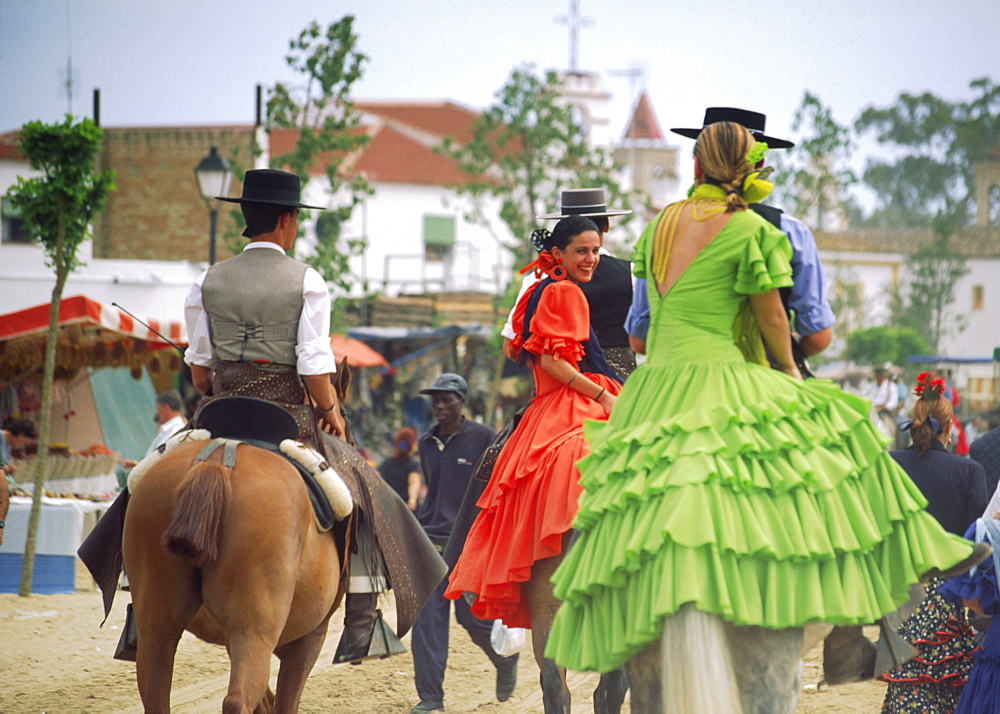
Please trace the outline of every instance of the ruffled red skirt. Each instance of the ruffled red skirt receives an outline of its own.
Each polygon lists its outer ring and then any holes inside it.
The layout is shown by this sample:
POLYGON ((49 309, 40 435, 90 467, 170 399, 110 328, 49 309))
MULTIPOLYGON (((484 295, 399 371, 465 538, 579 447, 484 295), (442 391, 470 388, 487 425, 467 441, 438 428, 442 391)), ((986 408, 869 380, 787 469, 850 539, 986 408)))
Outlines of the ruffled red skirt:
MULTIPOLYGON (((563 385, 535 397, 498 457, 491 479, 477 505, 482 509, 470 530, 462 554, 453 570, 445 596, 455 600, 467 591, 478 595, 471 612, 480 619, 501 619, 509 627, 531 627, 527 603, 522 596, 522 585, 530 580, 532 566, 536 561, 561 555, 563 535, 570 530, 581 491, 576 462, 588 453, 581 427, 585 419, 606 419, 603 409, 598 403, 563 385)), ((618 384, 601 375, 586 374, 591 380, 615 394, 620 390, 618 384)))

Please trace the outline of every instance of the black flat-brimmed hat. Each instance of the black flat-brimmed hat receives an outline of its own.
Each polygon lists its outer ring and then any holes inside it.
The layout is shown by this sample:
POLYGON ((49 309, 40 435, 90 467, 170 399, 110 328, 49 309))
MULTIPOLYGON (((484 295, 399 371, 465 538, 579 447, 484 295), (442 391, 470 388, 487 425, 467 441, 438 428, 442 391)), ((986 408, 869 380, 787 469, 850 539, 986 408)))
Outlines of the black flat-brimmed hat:
POLYGON ((752 133, 757 140, 768 144, 770 149, 790 148, 794 146, 793 142, 764 134, 766 119, 764 114, 743 109, 728 107, 709 107, 705 112, 703 126, 699 128, 672 128, 671 132, 690 138, 697 139, 703 129, 712 124, 719 122, 732 122, 742 125, 752 133))
POLYGON ((277 205, 302 208, 324 210, 324 207, 303 204, 300 200, 300 179, 298 175, 284 171, 272 169, 254 169, 246 172, 243 183, 242 196, 238 198, 222 197, 215 197, 219 200, 236 203, 242 203, 246 202, 277 205))
POLYGON ((608 209, 606 203, 604 188, 582 188, 580 189, 566 189, 561 192, 561 207, 560 212, 551 214, 539 215, 537 219, 561 219, 571 215, 578 215, 588 217, 608 217, 630 214, 632 210, 608 209))

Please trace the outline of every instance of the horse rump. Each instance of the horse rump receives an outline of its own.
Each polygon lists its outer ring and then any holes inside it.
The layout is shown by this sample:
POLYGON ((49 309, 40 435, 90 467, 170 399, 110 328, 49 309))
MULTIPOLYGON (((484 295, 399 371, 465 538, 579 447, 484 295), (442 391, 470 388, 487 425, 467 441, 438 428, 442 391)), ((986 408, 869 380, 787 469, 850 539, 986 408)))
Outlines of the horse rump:
POLYGON ((199 567, 214 561, 218 555, 219 536, 231 490, 230 477, 231 469, 216 461, 200 461, 193 466, 178 487, 178 495, 169 525, 162 537, 162 543, 171 552, 190 559, 199 567))

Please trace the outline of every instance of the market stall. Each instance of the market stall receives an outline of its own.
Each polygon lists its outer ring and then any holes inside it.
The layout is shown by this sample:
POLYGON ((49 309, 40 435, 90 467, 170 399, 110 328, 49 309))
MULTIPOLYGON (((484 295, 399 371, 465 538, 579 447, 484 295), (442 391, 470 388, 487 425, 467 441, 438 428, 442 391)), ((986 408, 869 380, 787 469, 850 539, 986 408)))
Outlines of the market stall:
MULTIPOLYGON (((71 296, 60 301, 55 376, 50 426, 51 448, 45 482, 46 495, 71 496, 88 500, 108 498, 118 486, 115 456, 140 459, 156 432, 152 416, 156 389, 150 375, 173 379, 181 365, 179 353, 166 340, 182 345, 186 339, 181 323, 136 318, 112 306, 107 306, 83 296, 71 296)), ((50 305, 45 304, 0 316, 0 387, 3 416, 19 416, 37 423, 40 415, 40 388, 48 330, 50 305)), ((31 493, 37 459, 33 453, 14 454, 16 493, 31 493)))

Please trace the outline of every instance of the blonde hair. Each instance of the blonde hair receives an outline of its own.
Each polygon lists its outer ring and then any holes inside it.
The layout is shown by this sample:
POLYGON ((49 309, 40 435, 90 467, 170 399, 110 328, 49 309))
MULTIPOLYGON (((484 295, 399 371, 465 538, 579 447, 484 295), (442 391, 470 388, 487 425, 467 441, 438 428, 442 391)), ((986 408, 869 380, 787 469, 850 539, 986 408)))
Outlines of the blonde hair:
POLYGON ((701 182, 717 185, 726 191, 727 213, 747 209, 747 204, 743 197, 742 192, 744 179, 754 168, 747 160, 747 156, 754 142, 752 134, 743 126, 732 122, 716 122, 704 128, 700 133, 695 146, 694 155, 699 161, 702 172, 701 182))
POLYGON ((948 399, 942 395, 931 401, 922 398, 918 399, 913 408, 911 416, 912 422, 909 430, 914 445, 919 455, 923 456, 928 450, 932 441, 938 436, 929 422, 929 418, 933 417, 938 423, 943 433, 950 432, 953 415, 953 406, 948 399))

